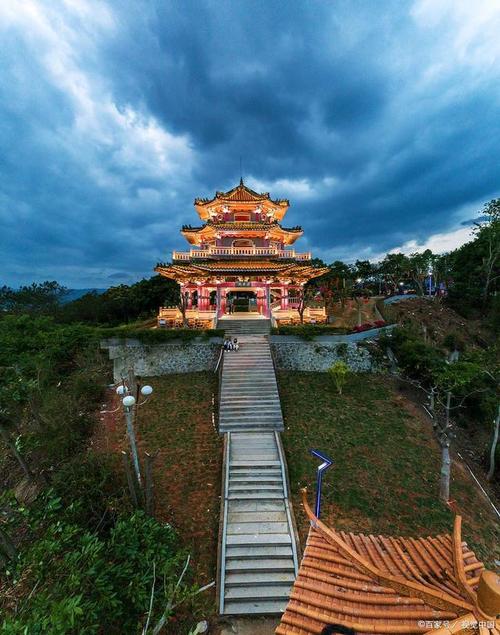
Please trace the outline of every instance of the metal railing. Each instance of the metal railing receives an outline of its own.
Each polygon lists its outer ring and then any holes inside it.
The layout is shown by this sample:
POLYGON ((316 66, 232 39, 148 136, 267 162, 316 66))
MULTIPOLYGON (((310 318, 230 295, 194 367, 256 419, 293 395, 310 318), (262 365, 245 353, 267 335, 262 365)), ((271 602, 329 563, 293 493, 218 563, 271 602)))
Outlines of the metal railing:
POLYGON ((183 261, 187 261, 191 259, 202 258, 207 258, 225 256, 271 256, 280 258, 293 259, 302 261, 311 260, 311 252, 299 253, 294 250, 282 250, 271 247, 210 247, 206 249, 192 249, 187 252, 173 251, 173 260, 183 261))

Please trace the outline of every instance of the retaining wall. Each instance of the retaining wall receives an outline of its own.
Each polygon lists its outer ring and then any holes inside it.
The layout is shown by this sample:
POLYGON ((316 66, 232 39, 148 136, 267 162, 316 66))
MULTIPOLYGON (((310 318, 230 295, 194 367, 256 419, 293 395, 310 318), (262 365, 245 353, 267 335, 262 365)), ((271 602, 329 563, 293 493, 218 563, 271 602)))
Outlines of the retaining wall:
POLYGON ((214 370, 221 350, 222 338, 196 339, 187 342, 175 341, 159 344, 145 344, 133 339, 113 339, 101 341, 101 348, 108 350, 109 356, 113 363, 114 382, 118 382, 132 367, 135 374, 141 376, 156 376, 177 373, 184 373, 214 370))
POLYGON ((281 370, 288 370, 322 372, 326 371, 337 361, 344 361, 353 372, 367 372, 372 370, 372 359, 367 349, 361 347, 354 343, 345 343, 319 342, 320 338, 310 342, 300 341, 302 340, 282 342, 272 337, 271 347, 276 366, 281 370))

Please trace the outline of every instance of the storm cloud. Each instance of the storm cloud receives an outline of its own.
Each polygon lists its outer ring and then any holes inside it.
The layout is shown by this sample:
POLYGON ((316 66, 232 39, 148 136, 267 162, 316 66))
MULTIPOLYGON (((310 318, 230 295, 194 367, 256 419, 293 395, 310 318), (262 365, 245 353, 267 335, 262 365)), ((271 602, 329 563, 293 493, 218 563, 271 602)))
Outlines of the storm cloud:
POLYGON ((245 180, 250 186, 292 200, 285 225, 303 224, 305 235, 297 246, 327 260, 375 257, 390 249, 449 248, 467 239, 468 222, 487 200, 499 195, 500 87, 500 5, 494 1, 449 0, 312 2, 201 0, 100 2, 88 0, 11 0, 0 4, 0 147, 0 263, 3 283, 13 284, 54 279, 73 287, 103 286, 148 275, 157 261, 169 260, 171 249, 184 247, 178 226, 197 222, 192 199, 234 186, 240 178, 240 156, 245 180))

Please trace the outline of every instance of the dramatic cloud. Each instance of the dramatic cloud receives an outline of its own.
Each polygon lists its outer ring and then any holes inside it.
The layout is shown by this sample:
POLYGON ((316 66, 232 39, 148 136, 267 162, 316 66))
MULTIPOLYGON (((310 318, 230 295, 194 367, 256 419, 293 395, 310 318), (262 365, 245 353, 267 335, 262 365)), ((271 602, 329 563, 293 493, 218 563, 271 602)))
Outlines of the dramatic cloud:
POLYGON ((55 278, 72 287, 105 286, 149 275, 156 261, 169 259, 171 250, 184 246, 178 230, 181 223, 196 223, 192 200, 235 185, 242 157, 244 179, 252 186, 292 200, 286 225, 303 224, 306 234, 297 248, 310 249, 326 260, 375 257, 387 250, 450 249, 469 238, 469 222, 485 201, 499 194, 498 166, 500 86, 500 4, 494 0, 347 1, 303 3, 189 0, 100 2, 96 0, 11 0, 0 4, 0 81, 3 89, 0 104, 0 262, 3 282, 11 284, 55 278))

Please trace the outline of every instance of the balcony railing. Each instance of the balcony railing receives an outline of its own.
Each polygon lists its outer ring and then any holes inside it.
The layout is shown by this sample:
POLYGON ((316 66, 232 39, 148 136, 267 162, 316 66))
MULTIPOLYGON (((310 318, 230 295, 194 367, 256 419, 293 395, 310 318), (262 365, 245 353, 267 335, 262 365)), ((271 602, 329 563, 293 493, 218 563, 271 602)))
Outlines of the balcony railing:
POLYGON ((173 260, 187 261, 191 259, 202 258, 209 258, 231 256, 268 256, 287 259, 291 259, 303 261, 311 259, 311 252, 298 253, 293 250, 281 250, 270 247, 212 247, 205 249, 192 249, 187 252, 173 251, 173 260))

